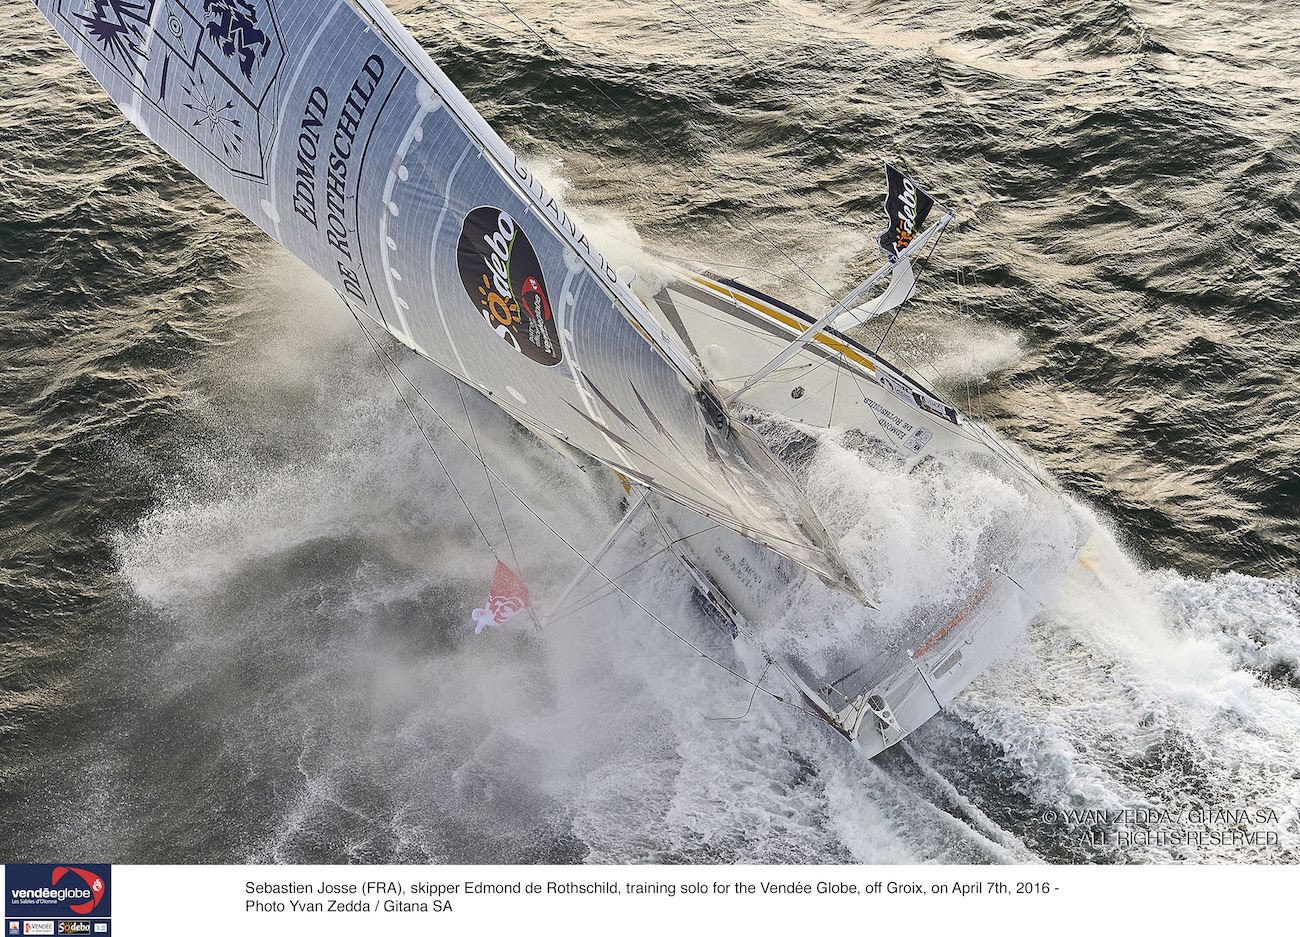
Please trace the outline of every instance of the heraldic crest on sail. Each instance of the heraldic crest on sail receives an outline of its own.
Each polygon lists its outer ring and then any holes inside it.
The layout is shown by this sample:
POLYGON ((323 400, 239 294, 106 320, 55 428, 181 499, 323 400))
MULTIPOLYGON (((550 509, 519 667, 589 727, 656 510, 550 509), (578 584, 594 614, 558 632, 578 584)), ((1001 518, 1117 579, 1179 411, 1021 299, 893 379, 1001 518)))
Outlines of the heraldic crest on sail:
MULTIPOLYGON (((1029 505, 1056 505, 1060 495, 1032 467, 908 368, 895 366, 851 337, 848 330, 907 301, 917 284, 911 259, 937 242, 952 214, 925 228, 936 201, 895 168, 887 167, 889 231, 880 239, 885 265, 819 318, 730 280, 678 270, 654 296, 633 292, 632 278, 619 274, 379 0, 36 0, 39 8, 133 124, 333 286, 352 312, 494 403, 542 441, 636 496, 620 528, 644 508, 704 602, 731 635, 760 648, 767 667, 804 695, 804 706, 869 755, 893 744, 955 697, 1005 646, 1071 564, 1080 542, 1073 529, 1049 543, 1034 539, 1027 507, 947 590, 945 602, 904 622, 885 623, 889 641, 872 643, 871 569, 851 569, 792 475, 755 428, 773 422, 856 432, 906 462, 969 458, 1005 475, 1029 505), (810 607, 852 640, 807 656, 773 650, 770 631, 787 611, 807 617, 810 607)), ((523 579, 499 561, 488 606, 475 612, 479 631, 504 625, 535 605, 523 579)))
POLYGON ((232 173, 260 180, 265 178, 265 158, 276 128, 274 101, 267 102, 285 58, 274 6, 267 0, 63 0, 41 7, 56 25, 67 25, 61 33, 83 60, 97 61, 121 78, 127 97, 118 100, 126 115, 148 132, 159 119, 167 120, 232 173))
POLYGON ((203 11, 207 19, 206 34, 211 41, 216 44, 227 58, 237 60, 241 72, 251 84, 254 79, 254 71, 260 60, 264 60, 272 48, 275 34, 266 32, 258 24, 257 8, 247 0, 204 0, 203 11))

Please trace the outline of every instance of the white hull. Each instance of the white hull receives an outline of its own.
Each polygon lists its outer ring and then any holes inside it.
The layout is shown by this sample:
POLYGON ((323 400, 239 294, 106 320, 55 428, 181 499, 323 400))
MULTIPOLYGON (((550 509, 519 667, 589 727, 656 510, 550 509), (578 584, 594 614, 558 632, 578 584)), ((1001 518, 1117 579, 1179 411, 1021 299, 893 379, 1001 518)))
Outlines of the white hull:
MULTIPOLYGON (((893 745, 940 711, 1007 650, 1052 598, 1088 536, 1057 489, 983 426, 955 412, 926 384, 885 362, 845 335, 831 331, 746 395, 743 403, 810 429, 855 430, 894 451, 909 466, 926 460, 940 471, 951 465, 994 475, 1016 490, 1031 510, 1006 522, 995 545, 974 560, 969 586, 904 622, 887 620, 889 613, 860 606, 783 558, 659 497, 652 502, 677 544, 676 550, 703 593, 715 589, 734 616, 736 638, 756 648, 770 670, 766 686, 779 691, 798 686, 805 707, 816 712, 869 758, 893 745), (818 616, 841 638, 840 646, 805 654, 788 624, 796 617, 804 634, 818 616), (1033 527, 1042 513, 1055 514, 1064 527, 1046 550, 1033 527), (922 395, 909 399, 901 391, 922 395)), ((699 360, 724 395, 742 387, 744 380, 806 328, 812 318, 733 283, 699 277, 669 285, 649 306, 699 360)), ((870 591, 872 570, 853 569, 870 591)))
MULTIPOLYGON (((950 701, 1021 628, 1079 549, 1075 535, 1058 536, 1047 550, 1034 548, 1035 506, 1059 497, 1025 462, 916 378, 833 330, 792 347, 812 318, 748 289, 705 277, 684 276, 644 304, 379 0, 282 0, 260 5, 173 0, 165 4, 37 0, 42 12, 132 122, 333 286, 354 313, 465 384, 562 452, 586 454, 657 494, 660 511, 688 544, 680 558, 736 625, 837 728, 869 754, 893 743, 950 701), (973 551, 966 569, 945 572, 943 596, 896 621, 857 602, 888 578, 850 565, 784 464, 722 402, 739 396, 770 445, 789 423, 862 434, 906 464, 976 463, 1015 489, 1025 514, 986 525, 998 533, 973 551), (828 627, 797 633, 811 611, 828 627)), ((853 321, 847 298, 826 320, 853 321)), ((914 248, 937 235, 947 218, 911 241, 914 248)), ((849 294, 856 302, 876 279, 849 294)))

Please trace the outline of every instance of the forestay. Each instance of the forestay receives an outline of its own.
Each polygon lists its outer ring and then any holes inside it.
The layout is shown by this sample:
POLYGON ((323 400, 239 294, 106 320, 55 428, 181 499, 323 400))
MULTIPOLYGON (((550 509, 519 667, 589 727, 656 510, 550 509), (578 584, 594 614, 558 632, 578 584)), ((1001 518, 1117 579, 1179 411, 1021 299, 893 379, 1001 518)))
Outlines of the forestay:
POLYGON ((829 538, 788 474, 756 436, 727 417, 687 355, 678 350, 571 220, 378 0, 38 0, 37 5, 134 124, 334 286, 354 311, 379 323, 401 342, 486 394, 531 429, 565 441, 651 488, 795 560, 860 598, 829 538))

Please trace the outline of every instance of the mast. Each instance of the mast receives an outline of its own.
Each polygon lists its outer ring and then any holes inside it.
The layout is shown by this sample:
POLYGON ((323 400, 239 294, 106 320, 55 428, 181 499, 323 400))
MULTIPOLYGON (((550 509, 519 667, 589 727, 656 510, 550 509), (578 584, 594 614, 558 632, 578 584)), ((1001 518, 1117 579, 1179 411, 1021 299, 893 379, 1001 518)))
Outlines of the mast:
POLYGON ((135 125, 331 284, 355 313, 370 319, 422 356, 472 386, 531 429, 574 446, 644 486, 798 562, 860 600, 866 600, 822 524, 789 473, 752 431, 733 420, 690 358, 663 330, 555 199, 551 197, 379 0, 37 0, 37 6, 135 125))

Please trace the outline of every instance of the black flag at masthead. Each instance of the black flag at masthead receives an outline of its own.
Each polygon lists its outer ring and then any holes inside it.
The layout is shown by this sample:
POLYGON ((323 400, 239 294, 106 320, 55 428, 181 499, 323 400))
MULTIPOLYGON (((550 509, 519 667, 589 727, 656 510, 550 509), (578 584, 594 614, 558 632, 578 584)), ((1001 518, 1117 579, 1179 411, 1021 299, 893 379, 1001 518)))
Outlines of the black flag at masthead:
POLYGON ((934 205, 934 200, 899 171, 887 164, 886 171, 888 188, 885 207, 891 225, 878 239, 880 246, 894 261, 922 227, 928 214, 934 205))

